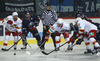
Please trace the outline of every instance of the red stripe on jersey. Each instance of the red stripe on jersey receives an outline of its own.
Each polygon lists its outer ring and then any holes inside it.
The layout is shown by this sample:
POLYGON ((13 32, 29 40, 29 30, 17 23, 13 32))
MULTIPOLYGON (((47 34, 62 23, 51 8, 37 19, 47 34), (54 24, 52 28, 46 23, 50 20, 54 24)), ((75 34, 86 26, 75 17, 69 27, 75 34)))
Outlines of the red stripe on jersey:
POLYGON ((84 32, 84 29, 79 29, 80 32, 84 32))
POLYGON ((93 44, 94 45, 98 42, 96 41, 94 41, 93 44))
POLYGON ((50 34, 51 33, 49 30, 46 32, 50 34))
POLYGON ((57 43, 57 44, 61 42, 61 40, 55 42, 57 43))
POLYGON ((91 44, 88 42, 84 44, 86 45, 86 46, 91 44))

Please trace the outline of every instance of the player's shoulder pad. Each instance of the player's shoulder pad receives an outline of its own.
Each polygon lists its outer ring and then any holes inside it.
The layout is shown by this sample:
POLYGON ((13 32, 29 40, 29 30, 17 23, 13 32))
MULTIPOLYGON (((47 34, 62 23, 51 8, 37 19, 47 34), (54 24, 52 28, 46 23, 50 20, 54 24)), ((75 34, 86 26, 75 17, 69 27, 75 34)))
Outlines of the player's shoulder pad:
POLYGON ((9 19, 12 19, 13 17, 14 16, 10 15, 6 17, 9 19))
POLYGON ((56 21, 53 25, 53 27, 57 27, 57 23, 56 21))
POLYGON ((18 22, 21 23, 23 21, 19 18, 18 17, 18 22))
POLYGON ((70 26, 69 25, 67 22, 63 21, 63 27, 69 29, 70 26))
POLYGON ((63 24, 65 27, 69 27, 69 24, 68 23, 64 21, 63 24))

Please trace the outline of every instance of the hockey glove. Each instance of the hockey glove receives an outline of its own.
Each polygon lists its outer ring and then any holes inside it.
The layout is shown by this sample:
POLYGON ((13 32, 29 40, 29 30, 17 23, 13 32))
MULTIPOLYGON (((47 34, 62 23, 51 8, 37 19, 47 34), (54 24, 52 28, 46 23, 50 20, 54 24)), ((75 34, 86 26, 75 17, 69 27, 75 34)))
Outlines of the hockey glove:
POLYGON ((77 45, 81 45, 81 44, 83 40, 84 39, 78 39, 76 43, 77 45))
POLYGON ((77 32, 76 37, 79 39, 83 38, 84 34, 80 34, 78 33, 77 32))
POLYGON ((72 42, 76 40, 76 37, 72 37, 74 36, 71 37, 69 42, 72 42))
POLYGON ((17 33, 20 35, 18 36, 22 36, 22 33, 21 32, 17 33))
POLYGON ((13 22, 10 20, 7 21, 8 24, 12 24, 13 22))
POLYGON ((45 38, 45 39, 48 43, 49 35, 46 35, 45 38))

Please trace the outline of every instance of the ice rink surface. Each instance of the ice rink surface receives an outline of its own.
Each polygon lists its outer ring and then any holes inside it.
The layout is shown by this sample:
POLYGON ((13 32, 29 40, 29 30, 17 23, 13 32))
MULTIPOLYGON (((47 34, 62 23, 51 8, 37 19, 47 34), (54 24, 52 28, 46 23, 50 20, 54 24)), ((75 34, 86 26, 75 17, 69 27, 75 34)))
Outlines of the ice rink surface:
MULTIPOLYGON (((60 51, 51 53, 52 54, 46 55, 42 54, 39 49, 36 48, 38 48, 36 44, 34 44, 32 45, 31 43, 31 47, 33 48, 30 48, 29 45, 25 51, 24 49, 24 51, 20 49, 22 46, 23 45, 18 45, 16 52, 15 50, 14 52, 13 47, 11 50, 7 51, 5 51, 5 52, 0 50, 0 61, 100 61, 100 54, 99 53, 96 55, 88 54, 84 54, 85 48, 84 42, 83 41, 82 45, 78 45, 74 46, 74 50, 73 51, 69 51, 65 52, 65 51, 67 48, 67 44, 60 48, 60 51), (12 55, 15 53, 16 53, 16 55, 12 55)), ((46 48, 45 52, 49 52, 54 49, 53 44, 46 44, 46 48)), ((10 46, 11 45, 7 46, 10 47, 10 46)), ((0 48, 2 47, 1 45, 0 48)))

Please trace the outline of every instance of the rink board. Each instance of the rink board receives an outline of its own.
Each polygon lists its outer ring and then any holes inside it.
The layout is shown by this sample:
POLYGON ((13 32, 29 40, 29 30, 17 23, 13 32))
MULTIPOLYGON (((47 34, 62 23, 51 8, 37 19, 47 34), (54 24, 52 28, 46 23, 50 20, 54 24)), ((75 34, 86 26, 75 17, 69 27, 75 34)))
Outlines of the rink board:
MULTIPOLYGON (((36 39, 28 39, 27 42, 29 44, 37 44, 37 43, 36 39)), ((8 43, 8 45, 13 45, 14 43, 13 39, 12 41, 11 39, 8 43)), ((53 43, 53 40, 51 38, 45 43, 53 43)), ((18 43, 20 46, 22 44, 22 40, 21 39, 18 43)), ((62 37, 61 42, 65 42, 64 37, 63 39, 62 37)), ((3 42, 5 41, 0 41, 0 45, 3 45, 3 42)))

